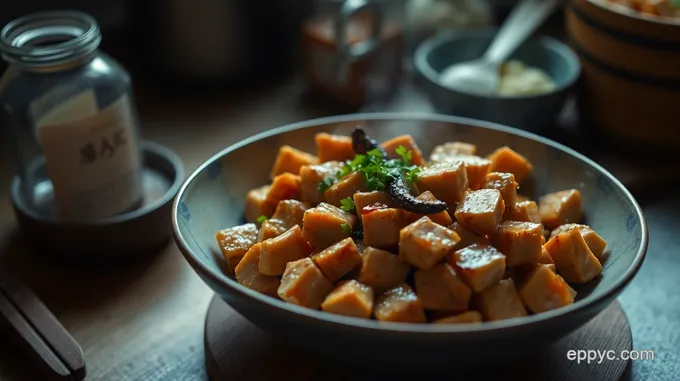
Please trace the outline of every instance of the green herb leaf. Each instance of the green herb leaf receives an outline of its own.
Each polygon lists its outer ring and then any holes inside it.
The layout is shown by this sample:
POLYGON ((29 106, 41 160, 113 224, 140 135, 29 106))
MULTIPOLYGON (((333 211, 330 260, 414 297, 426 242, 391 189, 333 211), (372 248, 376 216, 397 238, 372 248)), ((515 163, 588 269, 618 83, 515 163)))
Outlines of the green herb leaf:
POLYGON ((352 198, 350 197, 346 197, 348 198, 343 199, 340 201, 341 205, 341 209, 347 212, 351 212, 355 210, 355 205, 352 198))
POLYGON ((407 150, 403 145, 401 145, 396 148, 395 152, 398 154, 401 159, 404 165, 408 166, 411 162, 412 158, 412 152, 411 150, 407 150))
POLYGON ((265 215, 262 215, 258 217, 256 221, 257 221, 258 224, 262 224, 264 222, 268 219, 265 215))
POLYGON ((318 184, 317 188, 320 193, 323 193, 335 183, 335 179, 331 177, 326 177, 318 184))
POLYGON ((409 183, 412 184, 418 181, 418 175, 420 171, 420 168, 416 166, 412 166, 412 167, 407 168, 405 173, 404 176, 405 180, 409 183))
POLYGON ((346 234, 350 234, 352 232, 352 228, 350 224, 346 222, 341 224, 342 231, 346 234))

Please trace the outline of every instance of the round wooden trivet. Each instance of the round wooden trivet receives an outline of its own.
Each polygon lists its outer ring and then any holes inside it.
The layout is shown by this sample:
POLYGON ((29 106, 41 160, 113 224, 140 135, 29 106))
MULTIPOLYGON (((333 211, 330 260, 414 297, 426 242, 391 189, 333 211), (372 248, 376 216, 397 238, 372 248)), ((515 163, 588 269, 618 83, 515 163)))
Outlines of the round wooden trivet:
MULTIPOLYGON (((205 353, 207 370, 211 381, 238 381, 283 380, 309 381, 314 380, 332 381, 339 380, 377 380, 381 379, 400 380, 399 376, 391 375, 383 377, 368 376, 366 371, 350 370, 345 367, 334 366, 327 360, 319 359, 308 353, 275 340, 269 335, 249 322, 215 295, 211 303, 206 317, 205 332, 205 353)), ((577 381, 586 380, 611 381, 619 380, 626 369, 627 360, 582 362, 572 361, 567 358, 569 350, 613 350, 616 355, 632 348, 632 338, 629 323, 618 302, 614 302, 611 306, 583 327, 549 347, 537 357, 533 357, 526 363, 519 363, 509 368, 505 366, 499 369, 490 364, 490 373, 480 376, 480 380, 543 380, 577 381)), ((452 373, 449 377, 441 377, 435 379, 461 379, 452 373)), ((418 377, 419 381, 433 379, 418 377)))

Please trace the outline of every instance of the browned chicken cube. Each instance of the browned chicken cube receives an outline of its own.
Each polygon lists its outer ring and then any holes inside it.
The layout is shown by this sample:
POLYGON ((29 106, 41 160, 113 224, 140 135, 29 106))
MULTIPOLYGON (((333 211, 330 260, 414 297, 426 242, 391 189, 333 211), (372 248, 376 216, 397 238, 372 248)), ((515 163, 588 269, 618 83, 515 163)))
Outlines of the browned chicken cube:
POLYGON ((511 211, 505 213, 504 219, 508 220, 521 221, 537 223, 541 223, 540 215, 538 209, 538 205, 533 201, 517 201, 511 211))
POLYGON ((339 135, 333 135, 326 133, 317 133, 315 136, 315 140, 317 151, 317 155, 320 162, 337 161, 343 161, 352 159, 355 155, 352 145, 351 137, 339 135))
POLYGON ((510 173, 491 172, 485 176, 483 183, 481 187, 487 189, 495 189, 500 192, 505 204, 505 210, 510 211, 513 209, 517 198, 517 192, 516 192, 518 184, 515 180, 514 176, 510 173))
POLYGON ((586 283, 600 275, 602 271, 602 265, 589 248, 583 237, 578 230, 574 229, 557 235, 551 238, 544 246, 547 251, 555 263, 558 272, 563 278, 569 282, 578 283, 586 283))
POLYGON ((347 316, 369 319, 373 310, 374 297, 374 293, 372 288, 355 280, 349 280, 340 283, 335 289, 328 294, 321 305, 321 309, 326 312, 347 316))
POLYGON ((552 231, 550 236, 552 237, 570 230, 578 230, 581 234, 592 252, 598 260, 603 261, 604 257, 603 256, 607 243, 603 238, 599 235, 588 225, 576 224, 564 224, 552 231))
POLYGON ((514 175, 516 181, 519 183, 534 170, 531 163, 523 156, 506 146, 498 149, 488 156, 488 158, 492 163, 490 168, 490 172, 510 173, 514 175))
POLYGON ((482 189, 475 191, 466 192, 463 200, 456 209, 455 216, 458 222, 464 227, 479 235, 490 234, 494 232, 501 221, 505 206, 501 193, 495 189, 482 189))
POLYGON ((352 238, 347 238, 313 255, 312 259, 328 280, 335 282, 341 278, 360 264, 362 259, 358 249, 352 238))
POLYGON ((317 157, 311 154, 302 151, 287 145, 280 146, 280 148, 275 162, 269 177, 273 178, 284 173, 290 173, 298 176, 301 167, 306 165, 317 164, 319 161, 317 157))
POLYGON ((449 260, 449 264, 453 267, 458 275, 476 292, 480 292, 492 286, 502 279, 506 269, 505 256, 491 245, 477 243, 465 248, 455 251, 449 260))
POLYGON ((311 208, 305 211, 303 219, 303 236, 318 250, 322 250, 343 239, 351 236, 351 232, 356 222, 355 216, 339 208, 329 204, 322 203, 313 208, 311 208))
POLYGON ((425 323, 427 320, 420 300, 416 294, 408 284, 404 283, 385 292, 376 299, 374 314, 376 319, 380 321, 400 322, 409 323, 425 323))
POLYGON ((261 249, 258 269, 261 274, 266 275, 280 275, 284 273, 287 263, 306 257, 311 254, 313 250, 310 244, 303 238, 302 231, 298 225, 294 225, 292 228, 277 237, 265 240, 261 244, 261 249))
POLYGON ((446 255, 451 253, 460 240, 460 236, 452 230, 435 223, 425 216, 403 228, 400 233, 399 246, 399 258, 403 261, 412 265, 420 269, 428 269, 432 267, 445 257, 446 255))
POLYGON ((421 166, 425 165, 425 161, 423 157, 422 152, 417 145, 415 141, 412 136, 408 135, 401 135, 389 140, 382 143, 381 146, 390 158, 396 159, 401 157, 395 152, 399 146, 403 146, 407 151, 411 151, 411 164, 421 166))
POLYGON ((307 257, 287 264, 285 271, 281 279, 281 283, 278 289, 278 294, 281 299, 287 302, 313 309, 318 309, 325 298, 332 289, 333 285, 330 281, 326 279, 311 259, 307 257))
POLYGON ((476 299, 476 303, 485 320, 490 321, 502 320, 526 316, 527 312, 518 294, 513 280, 509 278, 500 281, 494 285, 478 294, 476 299))
POLYGON ((456 162, 446 162, 436 163, 430 166, 422 168, 418 175, 416 186, 418 192, 422 193, 429 190, 436 198, 447 203, 448 209, 453 210, 458 202, 462 200, 465 191, 468 187, 468 181, 464 162, 454 161, 456 162))
POLYGON ((553 264, 554 266, 554 262, 545 248, 546 247, 542 247, 541 255, 539 257, 537 261, 540 264, 553 264))
POLYGON ((304 212, 309 209, 309 205, 297 200, 283 200, 278 203, 272 218, 278 220, 288 229, 296 225, 302 227, 304 212))
POLYGON ((398 206, 393 200, 389 193, 382 191, 372 191, 370 192, 358 192, 353 195, 353 199, 355 206, 357 216, 363 216, 364 212, 368 213, 373 209, 397 208, 398 206), (364 209, 368 207, 365 211, 364 209))
POLYGON ((303 166, 300 170, 301 185, 300 190, 301 196, 301 200, 309 203, 313 205, 316 205, 324 201, 324 193, 319 191, 319 184, 328 178, 335 182, 337 173, 342 169, 343 164, 338 161, 330 161, 322 164, 303 166))
POLYGON ((510 221, 505 221, 500 224, 496 232, 489 236, 490 242, 502 253, 506 256, 506 266, 511 267, 526 263, 535 263, 540 256, 542 251, 542 225, 530 222, 510 221))
POLYGON ((266 201, 267 195, 270 189, 270 185, 266 185, 261 187, 250 190, 246 196, 244 209, 244 213, 246 221, 254 224, 260 216, 271 217, 275 209, 276 205, 266 201))
POLYGON ((408 223, 408 216, 406 211, 402 209, 388 208, 369 210, 371 211, 362 213, 363 231, 364 243, 368 246, 379 248, 390 248, 399 244, 400 240, 400 232, 408 223))
POLYGON ((257 242, 261 242, 268 239, 277 237, 287 231, 286 224, 278 219, 271 218, 264 221, 261 225, 260 229, 258 233, 257 242))
POLYGON ((405 281, 409 271, 409 266, 398 258, 398 256, 386 251, 367 246, 362 255, 362 264, 358 276, 358 280, 362 283, 372 287, 377 291, 383 291, 397 286, 405 281))
POLYGON ((229 272, 233 273, 237 265, 246 253, 257 241, 258 230, 255 224, 251 223, 246 224, 218 231, 216 234, 216 239, 219 247, 225 259, 229 272))
POLYGON ((455 222, 448 227, 457 233, 461 239, 457 245, 455 246, 454 250, 458 250, 471 245, 479 242, 484 241, 485 237, 476 235, 476 234, 465 228, 457 222, 455 222))
POLYGON ((280 281, 278 277, 264 275, 260 273, 258 269, 262 243, 257 243, 249 249, 235 268, 235 276, 238 282, 243 285, 254 290, 267 295, 276 296, 280 281))
POLYGON ((444 144, 436 146, 434 148, 430 154, 430 161, 435 162, 448 161, 452 157, 463 155, 477 155, 477 148, 475 145, 463 142, 449 142, 444 144))
POLYGON ((564 279, 551 270, 547 265, 541 265, 536 267, 519 289, 519 295, 525 306, 533 313, 540 313, 568 305, 573 303, 574 299, 564 279))
POLYGON ((324 196, 327 203, 334 205, 339 207, 341 205, 340 201, 346 198, 352 198, 355 193, 366 190, 364 176, 361 172, 352 172, 335 183, 324 192, 324 196))
POLYGON ((455 324, 478 323, 482 323, 482 316, 479 312, 475 311, 468 311, 456 315, 443 318, 433 321, 434 324, 455 324))
POLYGON ((554 229, 564 224, 571 223, 578 223, 582 217, 582 204, 580 191, 575 189, 571 189, 548 194, 539 199, 539 212, 542 223, 549 229, 554 229))
POLYGON ((445 263, 439 264, 429 269, 416 271, 414 276, 416 292, 422 303, 424 309, 429 310, 445 310, 458 312, 467 310, 472 291, 456 273, 452 267, 445 263))
POLYGON ((300 176, 289 173, 283 173, 283 174, 276 176, 272 182, 271 186, 266 196, 266 202, 276 206, 281 200, 298 199, 300 195, 300 189, 301 183, 300 176))
POLYGON ((485 177, 489 172, 491 165, 491 161, 483 157, 468 155, 454 156, 450 159, 453 160, 463 162, 465 165, 469 186, 472 189, 479 189, 485 177))
MULTIPOLYGON (((453 221, 448 211, 444 210, 444 211, 434 214, 428 214, 427 216, 434 222, 447 227, 452 224, 453 221)), ((416 199, 430 202, 439 200, 429 191, 426 191, 416 197, 416 199)), ((408 217, 409 223, 417 220, 426 215, 409 212, 408 217)))

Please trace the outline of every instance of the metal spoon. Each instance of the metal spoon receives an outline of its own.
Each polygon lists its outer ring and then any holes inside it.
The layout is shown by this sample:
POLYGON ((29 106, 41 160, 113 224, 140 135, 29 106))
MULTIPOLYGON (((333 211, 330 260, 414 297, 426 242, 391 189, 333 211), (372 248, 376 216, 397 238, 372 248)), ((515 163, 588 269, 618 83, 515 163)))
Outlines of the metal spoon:
POLYGON ((561 0, 522 0, 512 11, 481 58, 466 62, 455 64, 445 69, 440 75, 440 80, 443 85, 453 90, 483 95, 489 95, 495 93, 498 87, 500 79, 499 68, 507 59, 555 9, 561 0))

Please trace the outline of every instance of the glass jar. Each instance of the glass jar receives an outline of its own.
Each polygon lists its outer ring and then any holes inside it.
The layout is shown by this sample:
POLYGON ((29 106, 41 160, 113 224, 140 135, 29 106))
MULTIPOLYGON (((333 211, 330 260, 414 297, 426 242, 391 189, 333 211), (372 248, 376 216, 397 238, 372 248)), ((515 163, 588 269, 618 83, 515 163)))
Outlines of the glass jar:
POLYGON ((43 218, 60 221, 95 221, 138 208, 142 201, 141 172, 142 168, 137 116, 132 95, 130 78, 125 69, 110 57, 98 50, 102 35, 95 20, 87 14, 74 11, 52 11, 31 14, 14 20, 2 29, 0 36, 0 51, 4 60, 10 64, 0 80, 0 122, 8 140, 20 182, 20 196, 25 207, 43 218))

